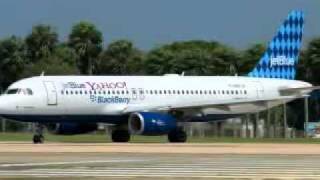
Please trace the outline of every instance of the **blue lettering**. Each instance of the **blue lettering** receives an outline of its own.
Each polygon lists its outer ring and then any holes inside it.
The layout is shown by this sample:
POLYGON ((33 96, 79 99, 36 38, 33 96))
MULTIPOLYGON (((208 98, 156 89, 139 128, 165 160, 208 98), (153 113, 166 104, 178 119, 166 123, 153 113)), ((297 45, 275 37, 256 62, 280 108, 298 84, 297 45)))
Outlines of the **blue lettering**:
POLYGON ((130 98, 122 98, 117 96, 109 97, 98 96, 94 95, 90 95, 90 100, 91 102, 95 102, 99 104, 127 104, 130 102, 130 98))

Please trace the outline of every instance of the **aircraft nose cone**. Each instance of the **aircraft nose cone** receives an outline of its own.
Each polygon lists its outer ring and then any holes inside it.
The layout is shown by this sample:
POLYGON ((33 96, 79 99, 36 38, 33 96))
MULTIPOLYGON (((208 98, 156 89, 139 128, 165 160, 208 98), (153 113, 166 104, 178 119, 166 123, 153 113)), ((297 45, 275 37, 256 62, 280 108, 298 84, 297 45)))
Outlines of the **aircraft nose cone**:
POLYGON ((0 96, 0 115, 8 114, 12 112, 13 108, 12 109, 12 104, 10 104, 7 98, 3 96, 0 96))

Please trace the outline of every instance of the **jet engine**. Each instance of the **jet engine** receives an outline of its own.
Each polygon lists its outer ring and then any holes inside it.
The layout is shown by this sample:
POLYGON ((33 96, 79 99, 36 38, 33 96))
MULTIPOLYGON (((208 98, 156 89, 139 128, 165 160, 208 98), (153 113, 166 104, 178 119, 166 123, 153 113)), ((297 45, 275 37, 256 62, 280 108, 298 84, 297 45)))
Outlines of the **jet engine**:
POLYGON ((157 113, 147 112, 137 112, 139 113, 134 113, 129 116, 128 124, 128 128, 131 134, 146 135, 152 136, 163 135, 167 134, 172 130, 176 128, 176 119, 172 116, 168 114, 157 113))
POLYGON ((97 124, 95 123, 56 123, 52 124, 47 124, 46 126, 49 132, 60 135, 70 135, 83 134, 95 131, 96 129, 97 131, 97 124))

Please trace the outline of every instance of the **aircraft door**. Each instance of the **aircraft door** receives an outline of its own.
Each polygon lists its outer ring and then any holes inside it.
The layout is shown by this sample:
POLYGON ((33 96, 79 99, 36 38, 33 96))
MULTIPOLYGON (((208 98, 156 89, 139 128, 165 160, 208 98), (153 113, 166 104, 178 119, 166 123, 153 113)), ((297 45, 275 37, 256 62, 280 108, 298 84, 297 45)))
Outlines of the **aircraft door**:
POLYGON ((257 94, 257 98, 262 98, 264 94, 264 90, 263 86, 260 82, 256 81, 258 82, 254 82, 255 87, 257 94))
POLYGON ((46 90, 47 96, 47 105, 57 105, 57 93, 56 88, 54 82, 50 81, 44 81, 44 85, 46 90))

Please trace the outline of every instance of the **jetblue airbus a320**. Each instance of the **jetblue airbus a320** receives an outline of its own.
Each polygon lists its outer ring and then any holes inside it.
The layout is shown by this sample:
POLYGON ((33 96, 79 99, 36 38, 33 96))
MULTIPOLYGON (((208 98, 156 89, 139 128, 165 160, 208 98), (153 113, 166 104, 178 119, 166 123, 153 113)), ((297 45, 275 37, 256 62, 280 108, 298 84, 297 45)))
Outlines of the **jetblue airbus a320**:
POLYGON ((2 117, 20 121, 37 123, 37 131, 33 139, 34 143, 43 143, 42 130, 44 126, 57 134, 78 134, 91 132, 97 129, 97 123, 106 123, 113 126, 112 137, 113 142, 129 142, 131 134, 148 135, 168 135, 169 142, 185 142, 187 137, 180 125, 186 122, 202 122, 237 116, 242 114, 258 112, 304 96, 317 88, 306 82, 294 80, 296 73, 299 51, 301 44, 304 20, 303 12, 298 11, 292 11, 282 25, 258 63, 255 68, 244 77, 230 76, 185 76, 173 74, 168 74, 161 76, 41 76, 24 79, 12 84, 0 98, 0 113, 2 117))

